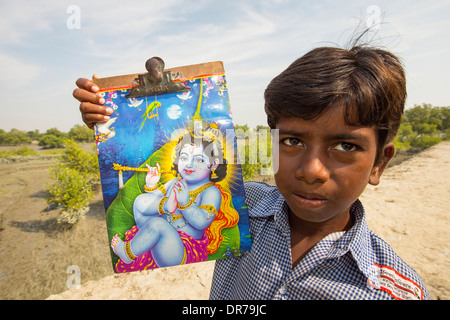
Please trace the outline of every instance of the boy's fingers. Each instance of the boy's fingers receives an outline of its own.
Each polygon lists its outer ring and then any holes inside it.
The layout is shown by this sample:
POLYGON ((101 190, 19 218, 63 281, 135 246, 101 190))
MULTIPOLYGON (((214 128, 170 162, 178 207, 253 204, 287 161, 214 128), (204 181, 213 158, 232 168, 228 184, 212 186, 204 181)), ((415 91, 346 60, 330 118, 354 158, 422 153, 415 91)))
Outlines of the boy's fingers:
POLYGON ((113 109, 99 105, 86 102, 82 102, 80 105, 80 110, 82 114, 82 120, 89 128, 93 129, 94 125, 98 122, 105 122, 110 119, 109 115, 113 113, 113 109))
POLYGON ((82 119, 85 124, 90 128, 93 129, 94 125, 98 122, 104 122, 109 120, 109 118, 110 117, 95 113, 83 113, 82 115, 82 119))
POLYGON ((96 104, 104 104, 105 102, 104 98, 100 97, 96 94, 87 90, 78 88, 73 91, 73 97, 79 101, 82 102, 90 102, 96 104))
POLYGON ((83 121, 89 128, 93 129, 95 124, 98 122, 104 122, 110 119, 109 114, 110 116, 113 112, 112 108, 104 107, 105 99, 101 97, 96 94, 99 90, 98 86, 94 84, 93 80, 99 79, 99 75, 94 74, 91 80, 83 78, 79 78, 76 82, 78 88, 73 91, 73 97, 82 103, 80 105, 80 110, 82 114, 83 121))
POLYGON ((94 84, 91 80, 83 78, 79 78, 78 80, 77 78, 76 84, 78 87, 78 88, 86 90, 92 92, 96 93, 95 92, 99 91, 99 87, 94 84))
POLYGON ((113 112, 112 108, 107 107, 94 103, 83 101, 80 105, 80 109, 81 113, 91 113, 98 114, 102 116, 108 116, 112 114, 113 112))

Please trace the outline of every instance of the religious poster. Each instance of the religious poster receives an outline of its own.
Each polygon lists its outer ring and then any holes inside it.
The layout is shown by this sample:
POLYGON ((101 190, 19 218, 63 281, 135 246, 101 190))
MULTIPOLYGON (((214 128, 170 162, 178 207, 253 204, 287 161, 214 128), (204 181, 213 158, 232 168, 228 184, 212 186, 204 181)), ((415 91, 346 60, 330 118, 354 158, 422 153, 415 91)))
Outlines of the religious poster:
POLYGON ((94 80, 101 89, 98 94, 105 98, 105 105, 115 110, 108 122, 96 124, 96 139, 107 227, 113 267, 116 272, 129 272, 219 259, 246 254, 251 246, 247 208, 240 166, 237 160, 237 146, 224 70, 221 61, 165 70, 163 61, 159 58, 152 58, 146 62, 147 74, 121 76, 94 80))

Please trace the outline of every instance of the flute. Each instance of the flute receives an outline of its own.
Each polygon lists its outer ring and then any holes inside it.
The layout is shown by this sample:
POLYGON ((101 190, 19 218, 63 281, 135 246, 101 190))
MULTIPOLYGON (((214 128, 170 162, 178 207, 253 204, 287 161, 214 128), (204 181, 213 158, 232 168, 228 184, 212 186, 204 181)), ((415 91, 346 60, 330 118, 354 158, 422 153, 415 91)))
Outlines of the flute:
MULTIPOLYGON (((120 171, 119 174, 123 171, 128 171, 143 172, 147 172, 149 171, 148 168, 136 168, 124 166, 121 165, 116 163, 113 163, 113 169, 117 171, 120 171)), ((171 171, 159 171, 160 174, 173 174, 173 172, 171 171)))
MULTIPOLYGON (((121 165, 116 163, 113 163, 113 169, 117 171, 119 171, 119 188, 122 189, 124 185, 123 181, 123 177, 122 172, 125 171, 145 172, 149 172, 148 168, 136 168, 124 166, 121 165)), ((174 174, 174 172, 172 171, 159 171, 159 174, 174 174)))

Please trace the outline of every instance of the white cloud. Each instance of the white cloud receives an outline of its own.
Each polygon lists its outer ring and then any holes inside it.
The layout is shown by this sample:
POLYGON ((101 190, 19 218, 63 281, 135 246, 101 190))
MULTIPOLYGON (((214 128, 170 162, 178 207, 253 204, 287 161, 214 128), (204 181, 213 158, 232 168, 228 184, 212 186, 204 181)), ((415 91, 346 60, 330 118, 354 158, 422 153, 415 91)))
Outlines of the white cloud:
POLYGON ((52 28, 52 20, 50 17, 55 6, 55 2, 45 1, 29 1, 18 0, 14 1, 4 1, 0 2, 0 45, 11 44, 22 45, 26 45, 28 39, 31 33, 38 31, 50 31, 52 28))
POLYGON ((98 37, 104 35, 108 37, 113 36, 121 40, 141 38, 147 35, 156 29, 160 29, 163 23, 169 21, 176 19, 176 7, 179 2, 175 0, 153 1, 129 1, 125 2, 114 0, 116 1, 100 2, 82 1, 79 5, 81 12, 83 24, 83 28, 88 28, 90 33, 98 37))

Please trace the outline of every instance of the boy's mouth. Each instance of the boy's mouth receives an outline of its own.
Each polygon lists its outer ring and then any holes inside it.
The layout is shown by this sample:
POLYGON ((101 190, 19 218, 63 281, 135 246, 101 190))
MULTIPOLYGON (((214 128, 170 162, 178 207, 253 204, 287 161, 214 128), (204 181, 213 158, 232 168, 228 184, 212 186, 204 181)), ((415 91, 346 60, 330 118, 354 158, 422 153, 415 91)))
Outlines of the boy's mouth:
POLYGON ((295 199, 302 207, 311 208, 315 208, 322 207, 328 200, 327 198, 321 195, 312 193, 292 193, 295 199))
POLYGON ((189 175, 193 173, 195 171, 188 169, 183 170, 185 171, 185 173, 189 175))

